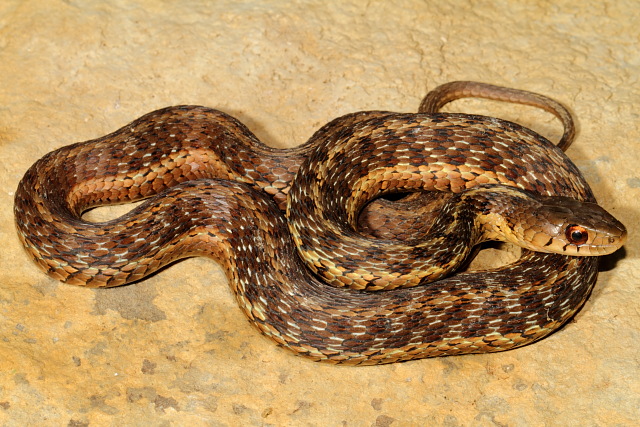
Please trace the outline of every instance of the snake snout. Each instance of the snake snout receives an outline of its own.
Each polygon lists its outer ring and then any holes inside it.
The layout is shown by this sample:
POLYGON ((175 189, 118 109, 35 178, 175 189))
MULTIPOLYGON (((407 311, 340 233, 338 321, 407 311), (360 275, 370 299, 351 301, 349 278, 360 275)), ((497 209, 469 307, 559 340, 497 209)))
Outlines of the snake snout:
POLYGON ((615 218, 611 217, 613 221, 609 224, 606 231, 601 238, 601 242, 599 246, 605 250, 605 254, 613 253, 621 247, 626 243, 627 235, 627 231, 625 226, 617 220, 615 218))

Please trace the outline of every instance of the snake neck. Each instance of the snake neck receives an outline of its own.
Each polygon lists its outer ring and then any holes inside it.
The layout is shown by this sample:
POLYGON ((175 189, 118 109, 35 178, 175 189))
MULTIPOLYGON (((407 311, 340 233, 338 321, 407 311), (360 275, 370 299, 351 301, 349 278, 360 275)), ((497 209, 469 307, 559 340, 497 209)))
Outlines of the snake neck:
POLYGON ((500 241, 514 244, 523 248, 540 252, 549 238, 543 231, 548 233, 546 219, 532 214, 539 211, 543 204, 542 198, 515 187, 510 187, 487 185, 474 188, 460 195, 461 205, 466 207, 474 213, 474 223, 476 230, 476 243, 487 241, 500 241))

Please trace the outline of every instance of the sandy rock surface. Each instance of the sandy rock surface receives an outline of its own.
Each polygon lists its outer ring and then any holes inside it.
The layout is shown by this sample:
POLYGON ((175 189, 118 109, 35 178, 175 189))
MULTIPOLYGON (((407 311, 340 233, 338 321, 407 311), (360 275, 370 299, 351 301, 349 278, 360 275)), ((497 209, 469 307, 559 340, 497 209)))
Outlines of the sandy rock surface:
MULTIPOLYGON (((640 20, 636 2, 530 2, 412 1, 380 2, 248 1, 38 1, 4 0, 0 5, 0 238, 0 424, 8 426, 189 425, 473 426, 610 425, 628 426, 640 424, 640 373, 638 356, 640 277, 638 233, 640 188, 639 156, 640 20), (273 345, 250 327, 238 307, 217 264, 205 259, 189 259, 135 285, 101 291, 61 284, 47 277, 30 261, 16 237, 12 210, 15 188, 27 168, 45 153, 67 144, 101 136, 154 109, 177 104, 198 104, 218 108, 239 118, 266 143, 279 147, 299 145, 323 124, 343 113, 371 109, 415 112, 422 96, 431 88, 451 80, 476 80, 545 93, 571 107, 579 122, 579 134, 568 154, 588 179, 600 203, 629 227, 629 242, 621 252, 605 258, 595 291, 574 322, 540 343, 504 353, 433 359, 369 368, 337 367, 309 362, 273 345)), ((447 110, 487 114, 519 122, 554 140, 562 133, 554 117, 534 109, 466 99, 447 106, 447 110)))

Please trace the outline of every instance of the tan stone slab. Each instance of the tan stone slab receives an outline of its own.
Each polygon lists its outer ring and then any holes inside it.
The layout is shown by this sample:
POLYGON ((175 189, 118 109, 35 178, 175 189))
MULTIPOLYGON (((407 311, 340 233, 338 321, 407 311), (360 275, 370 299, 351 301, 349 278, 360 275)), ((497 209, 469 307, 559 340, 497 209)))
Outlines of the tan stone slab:
MULTIPOLYGON (((635 2, 470 2, 464 1, 328 2, 86 1, 4 1, 0 5, 0 236, 3 243, 0 272, 0 424, 10 426, 35 425, 325 425, 366 426, 442 425, 446 426, 633 425, 640 423, 640 391, 638 349, 640 268, 638 234, 640 187, 638 130, 640 13, 635 2), (340 114, 367 109, 415 111, 425 91, 449 80, 477 80, 545 93, 569 105, 579 118, 578 141, 567 151, 591 183, 599 201, 629 227, 630 240, 623 252, 606 258, 594 294, 572 324, 540 343, 506 353, 425 360, 371 368, 335 367, 312 363, 275 347, 246 323, 216 263, 202 259, 188 259, 139 284, 111 290, 90 290, 57 283, 41 273, 21 249, 13 227, 13 192, 26 169, 46 152, 75 141, 101 136, 156 108, 183 103, 208 105, 235 115, 272 146, 291 146, 301 143, 320 126, 340 114)), ((554 139, 561 132, 553 117, 530 109, 480 101, 460 101, 447 108, 493 115, 520 122, 554 139)))

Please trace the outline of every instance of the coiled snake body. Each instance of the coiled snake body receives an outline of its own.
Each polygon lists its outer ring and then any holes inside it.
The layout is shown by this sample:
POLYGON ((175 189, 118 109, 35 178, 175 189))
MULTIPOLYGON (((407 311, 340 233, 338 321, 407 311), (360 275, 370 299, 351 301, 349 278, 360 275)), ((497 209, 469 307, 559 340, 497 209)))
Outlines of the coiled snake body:
MULTIPOLYGON (((115 286, 138 280, 172 261, 189 256, 210 256, 224 267, 241 309, 261 332, 282 346, 315 360, 334 363, 365 364, 389 363, 425 357, 506 350, 542 338, 563 324, 583 304, 596 280, 597 259, 526 251, 517 263, 489 271, 462 273, 420 286, 369 293, 329 286, 317 278, 317 274, 329 280, 342 273, 336 284, 371 289, 414 285, 423 278, 413 276, 405 283, 375 281, 360 271, 370 261, 384 260, 402 264, 403 259, 385 255, 399 248, 404 257, 413 243, 377 240, 353 232, 360 208, 384 191, 441 190, 460 192, 478 184, 501 184, 528 191, 547 196, 563 196, 594 203, 593 195, 579 172, 557 147, 523 127, 493 118, 454 114, 407 114, 368 111, 344 116, 323 127, 302 147, 281 151, 264 146, 238 121, 220 112, 202 107, 172 107, 149 114, 103 138, 67 146, 46 155, 27 171, 16 192, 15 213, 20 238, 33 259, 51 276, 68 283, 90 286, 115 286), (103 223, 83 221, 81 214, 93 206, 144 199, 149 198, 123 217, 103 223), (329 231, 319 228, 319 221, 338 220, 329 231), (308 258, 316 273, 312 273, 297 252, 308 258), (289 217, 288 223, 282 212, 286 207, 289 217)), ((624 226, 606 216, 609 244, 612 248, 623 244, 625 236, 624 226)), ((418 259, 424 250, 415 245, 411 255, 418 259)))

